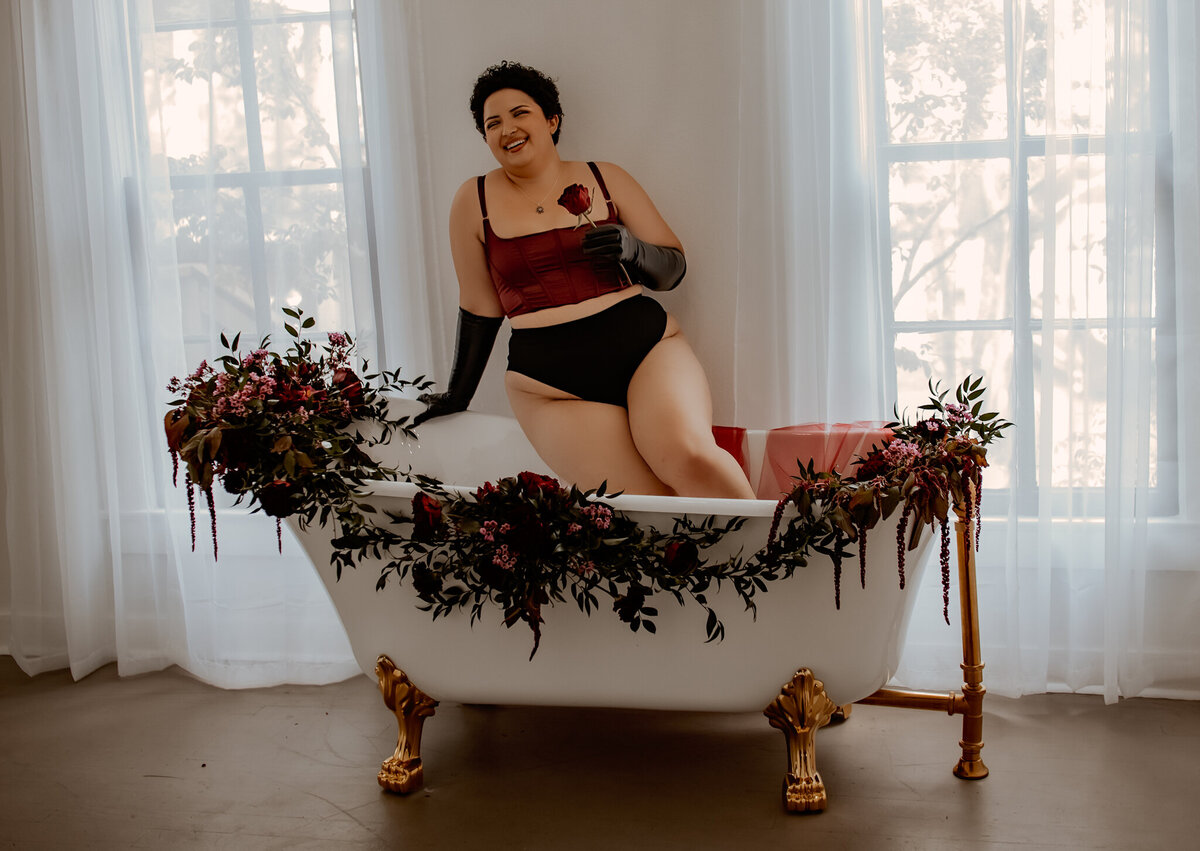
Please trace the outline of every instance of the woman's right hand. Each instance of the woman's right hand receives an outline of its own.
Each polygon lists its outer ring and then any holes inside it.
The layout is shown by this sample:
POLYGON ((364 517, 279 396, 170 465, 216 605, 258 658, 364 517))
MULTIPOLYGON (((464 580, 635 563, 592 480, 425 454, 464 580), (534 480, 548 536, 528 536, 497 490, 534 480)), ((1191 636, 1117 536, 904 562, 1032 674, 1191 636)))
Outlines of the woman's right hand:
POLYGON ((418 401, 427 405, 426 410, 416 415, 411 423, 415 427, 428 420, 438 417, 460 412, 466 409, 466 405, 460 405, 454 400, 449 392, 440 393, 425 393, 418 396, 418 401))
POLYGON ((502 318, 497 316, 479 316, 460 307, 454 363, 446 392, 422 394, 417 400, 427 403, 428 409, 415 417, 413 423, 414 427, 430 419, 466 410, 477 388, 488 361, 502 318))

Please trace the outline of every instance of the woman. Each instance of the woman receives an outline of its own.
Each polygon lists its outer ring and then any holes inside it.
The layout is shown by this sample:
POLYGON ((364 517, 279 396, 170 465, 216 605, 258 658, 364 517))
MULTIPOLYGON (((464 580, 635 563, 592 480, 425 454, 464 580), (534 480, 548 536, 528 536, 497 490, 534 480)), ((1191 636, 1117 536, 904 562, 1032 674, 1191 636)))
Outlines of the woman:
POLYGON ((705 373, 674 320, 643 289, 669 290, 678 284, 686 269, 681 244, 640 185, 615 164, 562 161, 557 150, 563 115, 555 83, 537 70, 505 61, 486 70, 477 81, 471 99, 472 116, 500 167, 460 187, 450 213, 451 248, 461 292, 455 362, 447 393, 421 396, 429 406, 416 421, 464 410, 475 392, 504 315, 512 325, 506 386, 512 409, 538 454, 560 478, 588 489, 606 481, 609 491, 666 495, 755 498, 741 467, 713 441, 711 399, 705 373), (554 199, 575 183, 590 188, 594 212, 585 226, 554 199))

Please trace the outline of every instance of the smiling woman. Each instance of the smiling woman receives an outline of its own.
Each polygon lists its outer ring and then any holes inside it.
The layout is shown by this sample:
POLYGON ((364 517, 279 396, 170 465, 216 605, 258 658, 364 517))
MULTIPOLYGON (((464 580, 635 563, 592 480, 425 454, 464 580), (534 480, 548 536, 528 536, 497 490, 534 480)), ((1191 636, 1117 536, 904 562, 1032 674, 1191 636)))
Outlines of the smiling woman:
POLYGON ((563 161, 557 150, 563 115, 556 84, 538 70, 507 61, 486 70, 476 82, 470 104, 475 123, 500 168, 462 183, 451 208, 451 246, 459 283, 459 323, 455 362, 447 392, 421 397, 430 406, 419 421, 464 410, 477 388, 503 316, 512 326, 506 385, 512 410, 540 456, 563 480, 589 489, 607 481, 609 488, 633 493, 754 499, 753 490, 739 466, 712 438, 712 401, 706 376, 678 324, 645 290, 671 290, 682 280, 686 267, 681 243, 636 180, 612 163, 563 161), (603 197, 605 216, 597 223, 591 219, 593 200, 603 197))

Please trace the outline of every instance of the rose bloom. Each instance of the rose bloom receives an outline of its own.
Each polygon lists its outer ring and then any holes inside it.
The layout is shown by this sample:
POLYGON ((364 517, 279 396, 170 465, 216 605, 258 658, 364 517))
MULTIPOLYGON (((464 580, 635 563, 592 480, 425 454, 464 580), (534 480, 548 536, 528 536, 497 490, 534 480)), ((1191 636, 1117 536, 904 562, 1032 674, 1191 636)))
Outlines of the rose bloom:
POLYGON ((558 493, 560 488, 559 482, 553 478, 528 471, 518 474, 518 480, 523 490, 532 497, 540 491, 544 496, 552 496, 558 493))
POLYGON ((343 398, 352 401, 359 399, 363 394, 363 388, 360 379, 351 369, 342 367, 335 370, 332 377, 334 385, 338 387, 343 398))
POLYGON ((672 541, 664 548, 664 566, 674 574, 687 574, 699 566, 699 553, 696 544, 691 541, 672 541))
POLYGON ((567 187, 559 198, 557 203, 573 215, 584 215, 591 210, 592 204, 588 189, 581 184, 577 183, 567 187))
POLYGON ((442 525, 442 506, 436 499, 423 492, 418 492, 412 502, 412 512, 414 524, 414 538, 427 540, 435 535, 442 525))

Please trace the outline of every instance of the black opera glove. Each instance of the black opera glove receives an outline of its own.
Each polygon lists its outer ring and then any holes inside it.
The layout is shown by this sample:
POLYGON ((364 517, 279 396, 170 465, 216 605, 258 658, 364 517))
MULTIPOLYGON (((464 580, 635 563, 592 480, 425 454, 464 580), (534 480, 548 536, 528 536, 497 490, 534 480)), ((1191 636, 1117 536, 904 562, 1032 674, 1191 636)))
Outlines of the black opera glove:
POLYGON ((460 307, 459 314, 454 362, 447 391, 442 393, 428 393, 420 395, 417 399, 428 406, 426 410, 415 417, 412 426, 417 426, 429 419, 466 410, 477 388, 487 363, 503 318, 482 316, 471 313, 460 307))
POLYGON ((604 224, 588 229, 582 239, 582 249, 584 254, 598 260, 624 263, 634 274, 635 282, 657 291, 669 291, 678 285, 686 271, 686 262, 682 251, 676 248, 656 245, 642 240, 632 234, 626 226, 619 224, 604 224))

